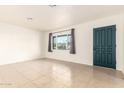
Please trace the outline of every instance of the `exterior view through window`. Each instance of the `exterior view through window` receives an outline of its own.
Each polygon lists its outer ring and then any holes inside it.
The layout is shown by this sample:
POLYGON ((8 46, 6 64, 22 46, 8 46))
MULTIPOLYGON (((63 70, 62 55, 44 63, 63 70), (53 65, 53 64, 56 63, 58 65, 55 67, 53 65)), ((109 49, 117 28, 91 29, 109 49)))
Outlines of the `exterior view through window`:
POLYGON ((57 35, 52 37, 53 46, 52 44, 53 47, 53 50, 69 50, 70 49, 71 35, 69 34, 64 34, 60 35, 57 35))

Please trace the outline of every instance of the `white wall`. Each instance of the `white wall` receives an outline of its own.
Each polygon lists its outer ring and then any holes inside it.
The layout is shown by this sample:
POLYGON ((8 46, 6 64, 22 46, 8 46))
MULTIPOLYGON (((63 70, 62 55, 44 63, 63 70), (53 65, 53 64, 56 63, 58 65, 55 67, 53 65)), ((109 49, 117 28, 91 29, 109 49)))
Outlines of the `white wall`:
POLYGON ((118 70, 124 70, 124 15, 114 15, 116 16, 105 17, 107 18, 100 19, 93 21, 72 26, 63 28, 64 29, 59 29, 52 31, 46 32, 46 49, 45 56, 48 58, 50 58, 62 60, 69 61, 77 63, 85 64, 89 65, 93 65, 93 28, 98 27, 111 25, 116 24, 117 29, 116 34, 116 40, 117 40, 116 42, 117 46, 116 51, 117 67, 118 70), (57 51, 51 52, 53 53, 48 52, 47 45, 48 47, 48 33, 50 32, 54 32, 64 30, 69 28, 75 28, 76 34, 75 32, 76 36, 76 51, 77 53, 75 55, 71 54, 70 55, 68 51, 57 51))
POLYGON ((11 63, 24 61, 34 59, 43 57, 44 53, 42 46, 42 42, 43 38, 42 37, 42 33, 39 31, 32 30, 16 26, 2 23, 0 23, 0 65, 4 64, 8 64, 11 63))

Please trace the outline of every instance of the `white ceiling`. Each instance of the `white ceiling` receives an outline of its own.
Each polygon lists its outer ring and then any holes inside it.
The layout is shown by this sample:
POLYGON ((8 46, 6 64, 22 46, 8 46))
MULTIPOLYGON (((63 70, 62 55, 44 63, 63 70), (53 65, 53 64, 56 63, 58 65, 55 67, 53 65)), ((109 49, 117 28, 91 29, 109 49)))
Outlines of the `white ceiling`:
POLYGON ((124 6, 103 6, 79 5, 57 5, 57 6, 52 8, 46 5, 29 5, 23 6, 25 5, 19 5, 15 6, 13 5, 9 6, 1 5, 0 8, 0 22, 4 22, 12 24, 26 27, 38 30, 45 31, 51 30, 64 27, 64 26, 68 26, 81 23, 103 17, 113 15, 119 13, 123 13, 124 11, 124 6), (30 19, 30 17, 34 19, 31 21, 29 21, 25 20, 29 17, 30 19))

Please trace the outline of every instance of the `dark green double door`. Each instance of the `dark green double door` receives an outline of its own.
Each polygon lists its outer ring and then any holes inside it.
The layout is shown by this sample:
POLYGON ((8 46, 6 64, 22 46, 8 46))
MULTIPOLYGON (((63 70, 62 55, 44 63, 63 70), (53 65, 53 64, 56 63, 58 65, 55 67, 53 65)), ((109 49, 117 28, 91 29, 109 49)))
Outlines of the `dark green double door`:
POLYGON ((112 68, 116 69, 116 25, 111 25, 113 26, 108 26, 104 27, 96 28, 93 29, 93 64, 97 66, 108 67, 108 68, 112 68))

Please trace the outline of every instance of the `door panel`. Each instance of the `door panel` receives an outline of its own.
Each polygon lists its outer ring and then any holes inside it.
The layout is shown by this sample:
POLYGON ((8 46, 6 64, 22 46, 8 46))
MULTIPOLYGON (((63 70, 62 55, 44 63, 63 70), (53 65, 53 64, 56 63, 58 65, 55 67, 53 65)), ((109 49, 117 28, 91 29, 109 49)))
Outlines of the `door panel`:
POLYGON ((96 28, 93 29, 93 61, 94 65, 106 67, 112 68, 116 69, 116 25, 113 25, 111 26, 96 28))

